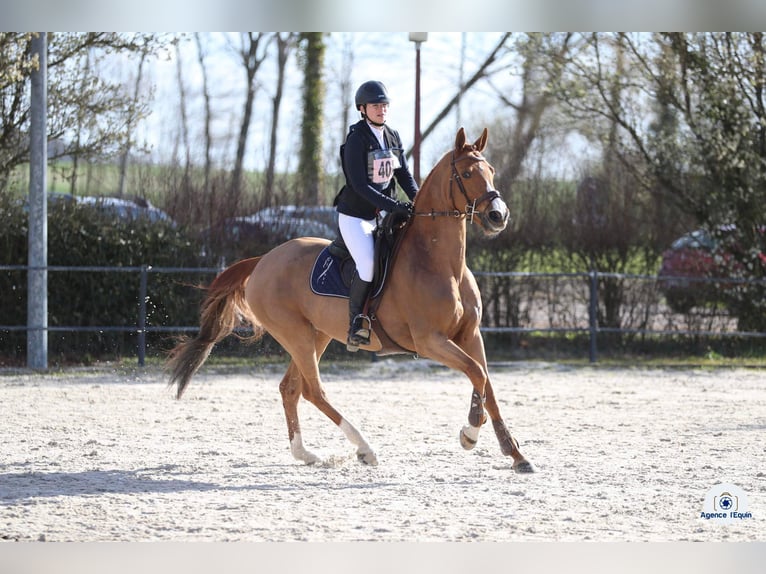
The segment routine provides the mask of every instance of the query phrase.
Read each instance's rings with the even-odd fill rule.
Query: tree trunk
[[[184,159],[184,183],[186,184],[188,180],[191,163],[191,157],[187,111],[186,93],[183,78],[183,68],[180,49],[180,43],[175,43],[176,59],[176,70],[179,93],[179,108],[181,124],[181,146],[183,147]]]
[[[231,213],[234,212],[241,199],[243,166],[256,91],[255,77],[260,66],[265,58],[265,49],[259,54],[259,45],[266,35],[265,33],[255,33],[250,32],[242,34],[242,44],[239,54],[245,69],[246,79],[246,95],[241,125],[237,143],[237,149],[230,188],[229,202],[225,209]]]
[[[301,34],[305,43],[303,109],[304,113],[301,130],[301,146],[298,173],[299,196],[305,198],[304,203],[308,205],[317,205],[321,202],[319,194],[323,179],[321,138],[324,89],[322,74],[324,59],[325,45],[321,32]]]
[[[124,197],[127,175],[127,166],[132,144],[133,130],[136,119],[143,71],[143,68],[147,55],[146,51],[141,51],[134,89],[134,95],[131,103],[132,107],[131,111],[127,114],[127,122],[124,148],[120,159],[118,197]]]
[[[211,185],[211,150],[212,146],[211,123],[212,119],[211,102],[207,70],[205,64],[205,55],[200,38],[199,33],[195,33],[195,40],[197,47],[198,61],[202,76],[202,85],[204,104],[204,151],[203,182],[203,200],[208,208],[203,210],[203,217],[208,228],[213,225],[214,201]]]
[[[279,121],[279,116],[285,81],[285,70],[290,51],[294,40],[294,34],[289,33],[283,38],[281,34],[276,33],[278,74],[275,94],[273,98],[272,117],[268,164],[266,172],[266,183],[264,191],[263,202],[266,206],[271,205],[274,194],[274,188],[276,163],[277,140]]]

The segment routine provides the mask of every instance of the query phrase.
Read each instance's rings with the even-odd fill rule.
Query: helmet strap
[[[363,105],[359,107],[363,109],[361,109],[361,114],[364,119],[371,124],[377,127],[382,127],[386,124],[384,123],[379,123],[374,121],[366,115],[365,111],[367,103]]]

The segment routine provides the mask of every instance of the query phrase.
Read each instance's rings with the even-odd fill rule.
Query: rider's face
[[[387,103],[376,103],[372,104],[365,104],[365,113],[369,119],[376,123],[381,124],[385,123],[386,117],[387,117],[388,105]]]

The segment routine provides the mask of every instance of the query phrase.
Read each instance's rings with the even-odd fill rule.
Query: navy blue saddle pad
[[[310,286],[314,294],[344,298],[349,298],[350,286],[355,270],[354,260],[350,256],[340,257],[330,252],[329,247],[325,247],[319,254],[312,269],[310,279]],[[371,295],[373,298],[378,296],[382,290],[383,281],[379,280],[380,276],[376,276],[374,281]],[[381,275],[385,277],[386,264]]]
[[[319,295],[342,297],[349,298],[349,285],[344,281],[343,272],[344,260],[332,254],[326,246],[319,254],[313,266],[310,278],[310,285],[313,292]]]

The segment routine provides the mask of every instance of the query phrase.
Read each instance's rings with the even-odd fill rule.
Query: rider
[[[373,233],[383,212],[395,212],[409,216],[412,212],[412,203],[419,188],[408,168],[399,133],[385,124],[389,103],[389,96],[384,84],[379,81],[366,81],[358,89],[355,96],[355,105],[362,119],[351,126],[340,152],[346,183],[337,196],[335,202],[339,216],[338,220],[341,236],[356,265],[356,270],[350,288],[349,308],[350,324],[347,345],[348,351],[356,351],[360,345],[368,344],[370,339],[370,319],[363,314],[363,309],[370,291],[374,268],[374,242]],[[396,181],[397,181],[411,202],[396,201]]]

